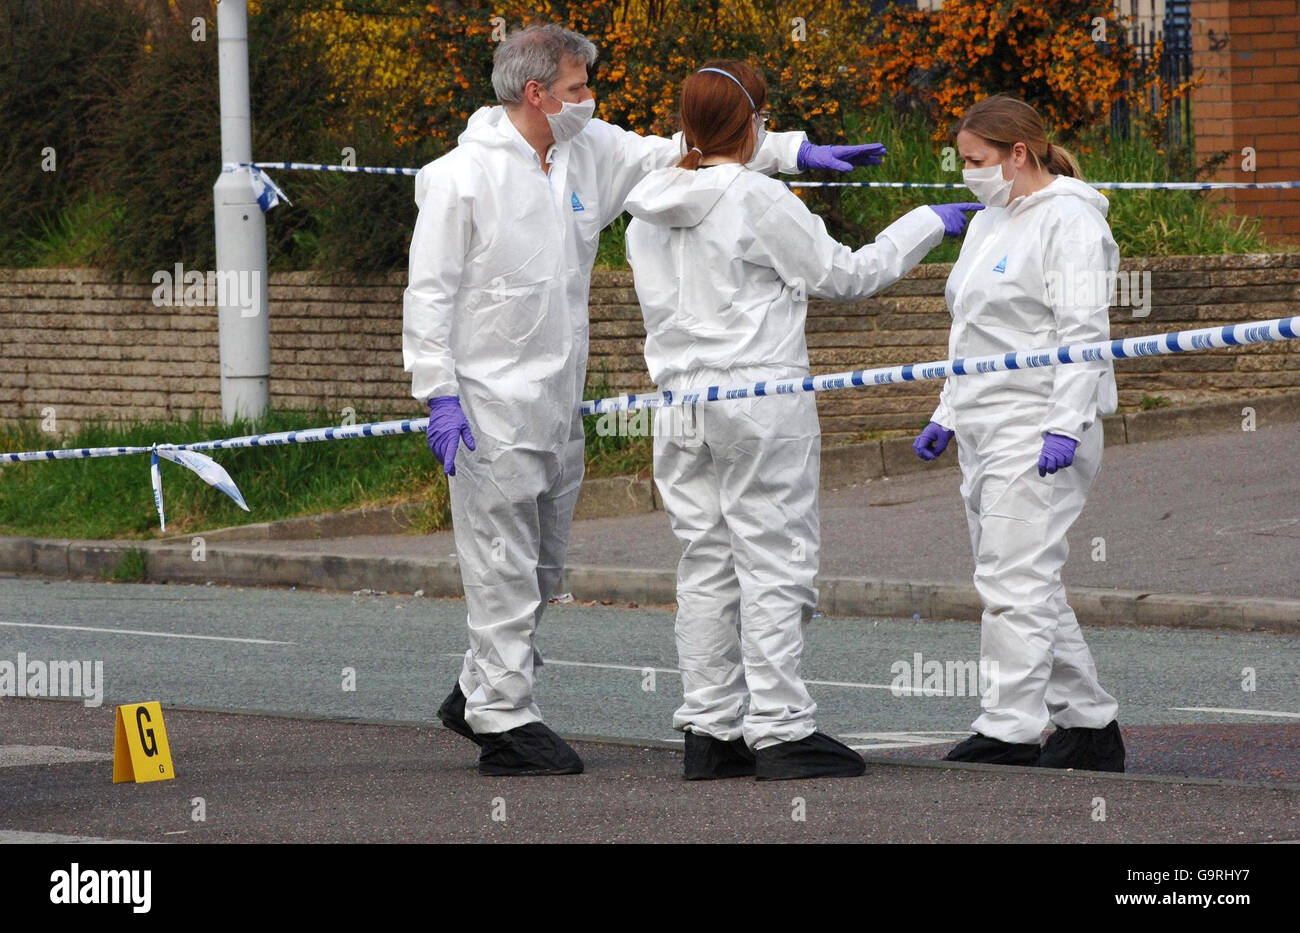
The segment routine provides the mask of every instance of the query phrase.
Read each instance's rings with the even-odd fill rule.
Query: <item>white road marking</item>
[[[147,844],[139,840],[112,839],[101,837],[72,835],[14,830],[0,829],[0,844]]]
[[[948,745],[950,740],[944,740],[937,742],[928,742],[924,743],[906,742],[870,744],[861,744],[847,745],[847,747],[855,751],[867,751],[900,748],[913,748],[931,744]],[[679,745],[684,745],[684,739],[678,738],[670,738],[661,740]]]
[[[94,632],[114,634],[218,641],[257,644],[291,646],[297,643],[260,639],[163,632],[140,630],[131,630],[85,626],[0,621],[0,626],[38,628]]]
[[[1285,529],[1300,524],[1300,518],[1287,518],[1264,522],[1250,523],[1216,529],[1215,534],[1219,536],[1244,533],[1251,534],[1267,534]]]
[[[88,762],[110,760],[112,756],[106,753],[56,746],[0,745],[0,768],[22,767],[37,765]]]
[[[848,746],[856,751],[907,748],[949,744],[954,736],[964,736],[969,734],[969,730],[949,732],[945,731],[927,732],[880,732],[846,733],[840,736],[845,739],[874,739],[879,741],[871,744]]]
[[[635,672],[654,671],[658,673],[675,674],[680,673],[675,669],[659,668],[648,666],[642,666],[573,661],[544,658],[542,666],[553,665],[633,671]],[[459,654],[454,657],[464,657]]]
[[[629,671],[640,673],[646,671],[675,675],[681,675],[677,669],[664,668],[647,665],[633,665],[575,661],[549,658],[544,658],[543,666],[550,665]],[[894,690],[893,685],[852,682],[816,680],[804,680],[805,684],[819,686],[848,687],[848,688]],[[911,688],[898,688],[899,695],[911,695]],[[444,656],[451,658],[464,658],[463,653],[449,653]],[[918,691],[917,695],[925,695]]]
[[[916,731],[896,732],[880,732],[846,733],[843,737],[850,738],[874,739],[915,744],[928,744],[938,741],[946,741],[946,739],[934,740],[931,736],[941,736],[968,735],[970,730],[961,730],[957,731],[934,731],[920,732]]]
[[[905,743],[854,744],[847,745],[848,748],[859,752],[866,751],[883,750],[903,748],[912,748],[921,747],[914,743]],[[949,744],[946,742],[940,742],[938,743],[926,743],[929,744]]]
[[[1300,719],[1300,713],[1228,708],[1192,707],[1174,707],[1170,710],[1183,711],[1207,712],[1266,716],[1284,718]]]
[[[909,696],[914,694],[910,687],[896,687],[891,684],[876,684],[852,682],[809,680],[805,680],[806,684],[822,686],[844,687],[851,688],[888,690],[895,691],[898,696]],[[915,695],[927,695],[922,691],[918,691]]]

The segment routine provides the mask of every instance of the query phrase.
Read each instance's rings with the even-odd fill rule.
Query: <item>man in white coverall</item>
[[[456,544],[467,606],[470,643],[458,682],[437,713],[445,725],[481,745],[479,772],[492,775],[580,773],[583,764],[575,752],[544,724],[533,698],[536,626],[561,574],[570,525],[584,469],[584,433],[577,409],[585,383],[588,342],[588,289],[600,231],[623,211],[626,194],[649,171],[675,163],[684,152],[680,139],[643,137],[591,117],[595,104],[586,82],[597,51],[588,39],[554,25],[529,27],[508,37],[495,52],[492,82],[500,105],[474,112],[455,149],[420,169],[415,190],[419,213],[410,248],[409,284],[404,296],[403,354],[414,397],[430,404],[429,444],[448,474]],[[825,147],[808,145],[803,133],[773,133],[750,166],[758,170],[791,172],[837,159],[842,171],[871,161],[881,147]]]

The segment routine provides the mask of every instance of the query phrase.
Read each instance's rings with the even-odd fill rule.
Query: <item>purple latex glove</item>
[[[965,230],[968,220],[964,212],[982,210],[984,205],[977,202],[969,203],[963,202],[928,205],[940,218],[944,224],[946,236],[960,236]]]
[[[443,467],[446,475],[455,476],[455,459],[461,439],[469,450],[475,450],[475,441],[457,396],[444,396],[429,399],[430,415],[427,430],[427,436],[430,449]]]
[[[930,422],[924,430],[914,440],[913,448],[918,457],[926,461],[932,461],[942,454],[955,433],[936,422]]]
[[[1053,433],[1049,433],[1044,436],[1043,444],[1038,463],[1038,470],[1040,477],[1072,465],[1078,442],[1068,437]]]
[[[843,172],[851,171],[854,167],[880,165],[887,150],[883,144],[875,143],[848,146],[818,145],[803,141],[797,156],[797,164],[800,170],[817,169],[826,169]]]

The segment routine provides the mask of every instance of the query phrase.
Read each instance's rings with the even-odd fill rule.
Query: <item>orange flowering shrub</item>
[[[1154,81],[1158,52],[1144,65],[1125,41],[1127,23],[1115,16],[1114,4],[1105,0],[987,0],[969,3],[946,3],[936,12],[894,8],[883,16],[878,40],[865,46],[872,82],[866,103],[911,103],[924,109],[936,124],[935,139],[946,138],[951,125],[977,100],[995,93],[1006,93],[1033,103],[1048,124],[1058,132],[1070,133],[1105,119],[1120,96],[1131,95]]]
[[[358,12],[341,5],[307,9],[295,15],[299,28],[325,42],[330,51],[323,62],[338,88],[327,96],[328,101],[346,100],[352,118],[371,121],[398,136],[405,125],[396,115],[411,113],[416,108],[421,80],[421,63],[409,53],[412,38],[422,30],[424,17],[421,11],[407,12],[395,2],[390,9],[379,8],[371,12]]]
[[[677,129],[678,94],[686,76],[712,58],[744,59],[762,70],[768,82],[772,129],[796,127],[808,130],[811,137],[828,141],[841,138],[843,112],[865,96],[857,44],[870,18],[859,3],[842,0],[820,4],[720,0],[715,4],[645,0],[596,0],[583,4],[502,0],[491,6],[429,7],[425,33],[416,43],[424,89],[422,108],[400,134],[406,141],[428,133],[450,145],[475,107],[495,103],[490,84],[492,55],[505,27],[512,31],[530,22],[556,22],[591,38],[600,52],[591,79],[599,117],[641,132],[669,134]]]
[[[741,58],[762,70],[768,82],[772,129],[804,128],[815,141],[847,141],[845,115],[881,107],[919,108],[935,123],[935,140],[947,138],[951,124],[975,101],[992,93],[1005,92],[1034,103],[1054,132],[1068,134],[1104,120],[1120,96],[1128,96],[1147,126],[1163,114],[1142,112],[1147,91],[1166,108],[1185,88],[1164,88],[1155,75],[1157,53],[1144,66],[1125,40],[1127,23],[1117,19],[1110,0],[974,0],[946,3],[935,12],[896,7],[875,15],[859,0],[829,0],[816,4],[787,0],[469,0],[457,3],[429,2],[421,12],[404,0],[371,0],[389,15],[369,19],[344,5],[302,15],[303,29],[325,34],[339,49],[333,69],[357,116],[380,117],[399,146],[421,140],[440,152],[451,147],[473,110],[495,102],[490,83],[493,51],[504,36],[528,23],[557,22],[593,39],[600,53],[591,77],[599,117],[640,132],[668,134],[677,129],[678,94],[686,76],[711,58]],[[1105,37],[1099,42],[1098,20],[1104,21]]]

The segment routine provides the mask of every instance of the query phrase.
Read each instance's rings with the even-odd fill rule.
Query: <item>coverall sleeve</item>
[[[408,284],[403,297],[403,348],[404,370],[412,374],[412,396],[424,402],[433,396],[459,395],[451,344],[456,299],[472,233],[472,218],[467,199],[460,198],[450,172],[426,166],[416,178],[417,218],[409,250]]]
[[[799,131],[790,132],[771,132],[766,134],[763,145],[745,167],[766,175],[781,174],[800,174],[797,158],[799,150],[807,139],[806,133]]]
[[[588,126],[601,149],[598,153],[597,165],[607,170],[601,186],[602,229],[622,213],[627,196],[640,180],[651,171],[675,165],[682,157],[684,150],[681,133],[676,133],[671,139],[654,136],[644,136],[602,121],[592,120]],[[767,133],[762,147],[747,167],[769,175],[777,172],[798,174],[797,154],[806,137],[803,132]]]
[[[955,417],[950,402],[951,395],[950,390],[951,378],[945,380],[938,404],[930,420],[949,430],[954,430]]]
[[[1047,299],[1061,346],[1110,340],[1109,314],[1110,289],[1119,265],[1118,249],[1105,222],[1098,217],[1074,215],[1058,218],[1045,232],[1043,266],[1045,281],[1059,283],[1061,287],[1048,289]],[[1054,366],[1054,382],[1048,410],[1040,425],[1040,432],[1061,434],[1078,440],[1097,418],[1098,398],[1101,381],[1111,364],[1107,361]]]
[[[866,297],[894,283],[917,265],[926,254],[943,239],[944,226],[937,213],[926,207],[914,209],[883,230],[873,243],[854,251],[829,236],[822,219],[814,213],[793,193],[784,191],[754,224],[753,237],[744,257],[747,261],[773,268],[788,285],[804,284],[808,295],[825,299],[846,300]]]

